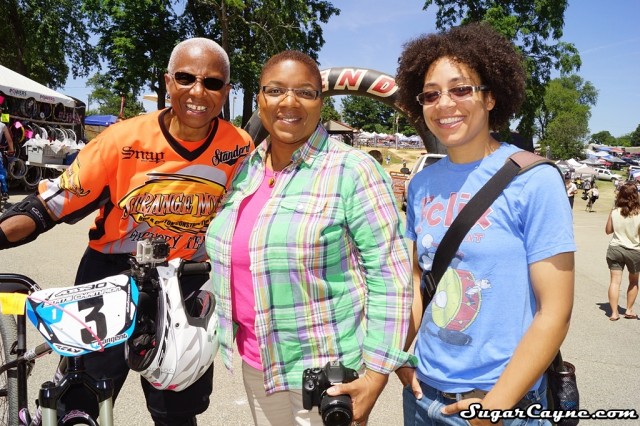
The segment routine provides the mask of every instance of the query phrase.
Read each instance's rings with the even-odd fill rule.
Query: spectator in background
[[[571,207],[573,209],[575,195],[578,191],[577,185],[572,181],[570,172],[566,172],[564,176],[565,187],[566,187],[568,199]]]
[[[383,165],[383,156],[381,152],[379,150],[375,149],[368,152],[373,158],[377,160],[380,165]]]
[[[639,317],[632,311],[638,292],[638,282],[640,271],[640,200],[635,182],[628,182],[620,186],[615,201],[615,207],[610,213],[606,224],[605,231],[607,235],[613,235],[608,248],[606,256],[607,263],[610,270],[610,282],[608,295],[611,311],[610,321],[616,321],[620,318],[618,309],[619,293],[623,272],[626,265],[629,272],[629,285],[627,291],[627,305],[624,317],[628,319],[635,319]]]
[[[595,181],[587,192],[587,200],[586,211],[593,212],[593,206],[598,198],[599,198],[599,190]]]
[[[6,201],[9,197],[8,191],[7,177],[7,173],[4,162],[4,158],[0,155],[0,202]],[[5,139],[8,150],[6,153],[7,156],[12,157],[15,153],[14,142],[11,133],[5,123],[0,122],[0,140]]]

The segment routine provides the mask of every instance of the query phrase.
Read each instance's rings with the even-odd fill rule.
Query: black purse
[[[579,394],[575,372],[575,365],[563,360],[559,351],[546,372],[547,378],[547,397],[550,410],[565,411],[575,411],[579,410]],[[579,418],[564,418],[557,424],[561,426],[576,426],[579,422]]]
[[[423,314],[435,294],[438,283],[451,262],[460,244],[470,229],[501,193],[508,184],[515,176],[541,164],[550,164],[557,168],[553,162],[547,159],[526,151],[520,151],[510,156],[502,167],[471,199],[454,220],[442,239],[435,253],[431,271],[423,271],[421,283],[423,307]],[[559,350],[556,356],[546,371],[548,385],[547,390],[548,402],[551,410],[579,410],[579,395],[575,373],[575,367],[570,363],[563,360]],[[561,426],[573,426],[578,424],[579,419],[563,419],[557,424]]]

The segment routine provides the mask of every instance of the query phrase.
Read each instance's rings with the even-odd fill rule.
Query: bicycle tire
[[[22,101],[20,105],[20,111],[23,115],[23,117],[27,118],[31,118],[35,117],[38,109],[38,103],[35,98],[31,97]]]
[[[20,180],[26,175],[27,170],[27,166],[25,163],[25,161],[19,158],[16,158],[10,162],[7,168],[7,173],[9,178]]]
[[[42,178],[42,170],[43,168],[39,166],[29,165],[27,167],[27,171],[23,178],[23,183],[25,190],[30,191],[35,190],[38,186],[38,184]]]
[[[75,133],[72,129],[64,129],[67,135],[67,138],[73,142],[77,142],[77,137]]]
[[[0,374],[0,388],[6,391],[6,396],[0,398],[0,424],[13,425],[19,424],[18,411],[19,411],[18,402],[18,386],[16,372],[15,370],[10,370]],[[17,331],[15,319],[12,315],[0,315],[0,362],[2,365],[16,358],[15,354],[11,354],[12,347],[17,340]]]
[[[53,105],[48,103],[43,102],[41,103],[40,104],[39,113],[39,117],[41,120],[45,120],[49,119],[53,112],[54,107]]]

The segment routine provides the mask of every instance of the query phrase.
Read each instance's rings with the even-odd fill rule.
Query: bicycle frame
[[[111,379],[105,379],[95,380],[85,372],[82,357],[65,357],[68,361],[68,367],[63,377],[58,384],[49,381],[42,384],[39,394],[39,402],[42,414],[42,426],[53,426],[58,425],[57,412],[58,401],[71,385],[81,384],[96,396],[99,407],[99,425],[104,426],[113,426],[113,384]],[[43,343],[32,350],[27,350],[26,343],[27,324],[25,315],[16,315],[17,340],[13,351],[17,358],[0,366],[0,374],[16,369],[18,397],[18,412],[24,411],[28,418],[28,391],[27,382],[29,373],[28,364],[35,359],[53,351],[47,342]],[[34,281],[24,275],[14,274],[0,274],[0,293],[17,293],[30,294],[41,289]],[[0,396],[7,397],[6,391]],[[27,422],[32,422],[29,417]]]
[[[56,350],[67,362],[63,377],[42,383],[38,398],[43,426],[53,426],[73,424],[80,418],[92,425],[113,426],[113,399],[114,387],[112,378],[96,380],[86,372],[81,355],[98,350],[94,343],[105,340],[105,344],[99,343],[102,348],[124,343],[124,339],[132,335],[139,291],[158,292],[161,286],[156,266],[167,266],[168,245],[162,240],[139,243],[136,257],[130,260],[131,269],[128,274],[121,274],[108,278],[109,282],[104,281],[84,284],[70,288],[56,288],[43,290],[32,280],[24,275],[0,273],[0,293],[21,293],[29,296],[22,315],[15,315],[17,342],[13,345],[14,326],[9,334],[13,337],[4,346],[11,346],[10,356],[17,355],[15,359],[0,366],[0,374],[5,373],[12,378],[16,377],[15,384],[6,388],[17,389],[18,397],[13,392],[0,394],[10,400],[9,407],[11,413],[15,412],[16,399],[21,424],[40,424],[31,419],[28,410],[28,393],[27,382],[30,371],[30,363],[37,358]],[[55,303],[76,303],[100,296],[102,308],[102,297],[116,299],[120,304],[126,297],[123,314],[114,316],[121,318],[127,316],[128,320],[111,327],[109,335],[103,328],[104,334],[100,338],[94,333],[95,340],[86,340],[83,333],[78,334],[81,339],[59,340],[53,324],[62,324],[61,314],[52,315],[50,306],[56,311],[68,312]],[[93,418],[80,410],[70,410],[58,421],[58,402],[71,386],[80,385],[93,394],[98,402],[98,419]],[[177,276],[208,274],[211,266],[208,262],[185,264],[180,262],[180,267],[170,269],[176,272]],[[47,341],[30,350],[26,349],[27,315]],[[62,331],[65,336],[73,335],[70,331],[83,332],[89,328],[84,324],[84,328],[80,330],[67,327]],[[135,309],[130,308],[131,303],[136,303]],[[82,291],[88,298],[82,298]],[[68,294],[74,294],[73,300]]]

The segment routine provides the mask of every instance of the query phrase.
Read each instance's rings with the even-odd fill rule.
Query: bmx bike
[[[144,294],[147,301],[157,296],[161,284],[157,267],[171,267],[176,279],[186,275],[207,274],[211,268],[208,262],[187,263],[177,258],[167,263],[168,245],[162,239],[139,241],[136,256],[130,259],[130,271],[90,283],[71,287],[43,289],[30,278],[20,274],[0,273],[0,304],[2,311],[0,318],[0,425],[39,426],[96,425],[113,426],[113,384],[110,378],[94,378],[87,373],[84,367],[82,355],[124,343],[135,334],[137,314],[141,312],[139,303],[140,295]],[[54,380],[42,383],[37,402],[37,408],[32,417],[28,405],[28,379],[37,359],[53,351],[62,356],[61,367]],[[94,395],[98,404],[98,419],[80,410],[59,413],[58,404],[62,397],[72,387],[82,387]],[[34,348],[27,348],[27,318],[46,340]]]

